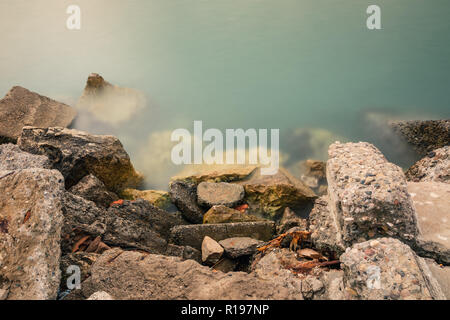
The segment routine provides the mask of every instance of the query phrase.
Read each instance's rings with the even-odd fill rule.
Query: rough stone
[[[309,229],[311,232],[311,240],[315,248],[329,252],[335,252],[338,257],[341,254],[345,251],[345,246],[342,241],[341,234],[337,222],[328,205],[327,197],[321,197],[315,201],[314,207],[310,214],[309,221]]]
[[[76,111],[69,106],[40,95],[19,86],[15,86],[8,92],[4,98],[0,100],[0,136],[6,140],[14,143],[20,135],[24,126],[32,126],[45,128],[58,126],[63,127],[69,126],[72,122],[76,115]]]
[[[224,273],[235,271],[239,263],[237,260],[230,259],[226,257],[222,257],[213,267],[214,270],[220,271]]]
[[[331,213],[335,219],[344,244],[348,247],[353,243],[367,240],[376,237],[390,237],[399,238],[410,242],[414,240],[418,233],[415,213],[411,198],[407,190],[406,180],[401,168],[387,161],[378,149],[369,143],[359,142],[361,143],[335,143],[329,147],[329,159],[327,163],[327,171],[329,206]]]
[[[222,182],[220,183],[202,182],[197,186],[197,190],[198,202],[201,206],[211,207],[215,205],[223,205],[229,207],[233,207],[239,204],[243,200],[245,192],[244,193],[244,188],[240,185]]]
[[[303,208],[312,202],[316,197],[314,192],[302,182],[291,175],[285,169],[280,168],[277,174],[271,175],[262,175],[260,169],[257,170],[247,179],[238,183],[244,187],[245,193],[244,201],[249,204],[249,213],[261,214],[272,219],[278,218],[283,212],[286,207],[296,210]]]
[[[9,293],[7,299],[14,300],[27,300],[56,299],[61,274],[59,268],[61,251],[60,247],[61,229],[63,221],[61,210],[61,199],[64,187],[62,174],[55,170],[39,169],[35,168],[16,171],[0,171],[0,178],[0,232],[0,289],[10,284]]]
[[[286,232],[290,229],[294,227],[299,227],[301,230],[306,231],[307,229],[308,221],[305,219],[298,217],[294,211],[293,211],[289,208],[285,208],[285,209],[278,226],[277,227],[277,232],[278,234],[282,234]]]
[[[446,266],[438,265],[434,260],[430,259],[425,259],[425,261],[429,268],[434,278],[436,279],[440,286],[447,300],[450,300],[450,267]]]
[[[202,261],[207,264],[212,265],[213,265],[219,261],[219,260],[222,256],[224,252],[224,250],[222,246],[213,239],[211,237],[205,236],[202,243]]]
[[[408,190],[410,193],[415,207],[420,234],[414,246],[415,251],[422,256],[433,258],[440,263],[450,265],[450,217],[449,213],[450,203],[450,184],[437,182],[408,182]]]
[[[216,205],[209,209],[205,214],[203,218],[203,224],[216,224],[225,223],[242,222],[246,222],[259,221],[263,220],[262,218],[252,215],[247,214],[243,212],[221,205]]]
[[[178,245],[187,245],[195,248],[200,249],[204,237],[208,236],[218,241],[234,237],[248,237],[264,241],[268,241],[272,239],[275,227],[273,222],[269,221],[261,221],[259,222],[227,223],[228,224],[213,224],[191,225],[176,226],[171,229],[171,241]]]
[[[94,202],[97,206],[107,208],[115,201],[119,199],[116,194],[107,190],[103,182],[101,182],[98,178],[91,174],[89,174],[80,180],[75,186],[71,187],[69,191],[74,194],[83,197],[83,198]]]
[[[102,301],[110,300],[114,300],[107,292],[101,291],[99,291],[94,293],[86,300],[104,300]]]
[[[429,120],[425,121],[417,120],[415,121],[407,121],[395,122],[391,124],[395,132],[402,136],[407,142],[413,146],[417,153],[424,155],[434,150],[450,144],[450,120]]]
[[[183,260],[188,260],[190,259],[195,261],[199,263],[201,263],[202,259],[202,255],[200,251],[192,247],[188,246],[180,246],[168,243],[167,249],[164,255],[178,257],[182,259]]]
[[[42,128],[24,127],[18,142],[19,147],[23,150],[35,154],[46,155],[50,160],[54,168],[59,170],[65,178],[65,185],[67,189],[78,183],[82,178],[89,174],[92,174],[102,181],[108,190],[119,194],[125,188],[138,186],[142,180],[142,176],[135,171],[132,165],[129,157],[119,140],[112,136],[91,135],[85,132],[58,127],[41,129]]]
[[[81,276],[80,280],[82,282],[88,278],[91,274],[90,271],[91,267],[100,255],[95,253],[80,252],[76,252],[76,253],[65,255],[61,257],[61,262],[60,266],[61,270],[61,275],[60,292],[68,290],[67,283],[68,278],[73,274],[74,271],[68,272],[68,268],[71,266],[76,266],[80,268]]]
[[[51,165],[47,157],[39,155],[35,155],[22,151],[17,145],[11,144],[4,144],[0,146],[0,171],[5,170],[17,170],[24,169],[37,168],[50,169]]]
[[[425,181],[434,181],[439,182],[450,183],[450,146],[445,146],[445,147],[432,151],[424,158],[420,160],[408,169],[405,174],[408,181],[418,182]]]
[[[233,259],[238,258],[242,256],[251,255],[255,253],[258,246],[262,245],[265,242],[247,237],[233,237],[235,238],[230,238],[219,241],[219,244],[224,248],[226,255]]]
[[[172,201],[181,212],[184,217],[189,221],[193,223],[202,223],[203,221],[204,210],[198,205],[197,200],[197,194],[196,185],[192,183],[183,181],[172,181],[169,185],[169,194]]]
[[[232,272],[226,273],[216,272],[191,260],[182,261],[178,258],[128,251],[123,251],[119,249],[113,249],[104,253],[93,266],[91,271],[92,276],[82,283],[81,291],[73,292],[68,299],[82,299],[88,297],[96,291],[106,291],[116,299],[147,300],[216,300],[257,299],[261,300],[270,299],[286,300],[291,299],[302,299],[301,288],[298,282],[294,282],[295,286],[288,283],[281,282],[277,279],[266,278],[262,279],[255,274],[249,274],[242,272]]]
[[[131,248],[137,248],[154,253],[164,253],[167,249],[167,240],[169,236],[171,227],[185,223],[178,216],[153,206],[147,201],[141,199],[134,201],[125,200],[122,204],[115,204],[108,209],[107,216],[107,231],[104,237],[104,242],[109,245]]]
[[[388,299],[397,300],[418,300],[445,299],[443,292],[436,280],[432,275],[423,259],[417,256],[408,246],[396,239],[390,238],[381,238],[356,244],[346,250],[340,259],[344,272],[344,281],[346,299],[376,300],[384,300]]]
[[[62,210],[64,217],[64,221],[61,233],[61,249],[64,254],[72,252],[77,242],[85,237],[93,239],[97,237],[102,237],[106,231],[106,211],[103,209],[96,206],[94,202],[90,201],[66,191],[62,197]]]
[[[173,182],[178,180],[192,183],[196,185],[202,182],[213,182],[217,183],[222,182],[233,182],[242,180],[250,176],[257,168],[257,166],[247,165],[206,165],[208,166],[194,167],[187,167],[183,172],[176,176],[171,179]]]
[[[131,200],[143,199],[149,202],[153,205],[164,210],[173,211],[173,205],[171,201],[169,193],[165,191],[155,190],[142,190],[130,189],[126,189],[122,192],[122,196],[124,199]]]

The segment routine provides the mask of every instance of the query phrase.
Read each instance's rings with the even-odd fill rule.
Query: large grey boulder
[[[15,86],[8,92],[4,98],[0,100],[0,140],[12,142],[15,142],[20,135],[23,127],[28,126],[40,127],[44,128],[51,127],[66,127],[71,124],[76,115],[76,111],[69,106],[40,95],[19,86]]]
[[[54,168],[59,170],[65,178],[65,185],[67,189],[78,183],[84,177],[89,174],[92,174],[102,181],[108,190],[114,192],[119,193],[124,189],[128,187],[135,187],[141,183],[142,177],[134,169],[129,157],[120,141],[116,138],[112,136],[102,135],[92,135],[85,132],[58,127],[46,128],[45,129],[30,127],[25,127],[17,143],[22,150],[35,154],[46,155],[50,160]]]
[[[86,199],[94,202],[97,206],[107,208],[115,201],[119,199],[116,194],[107,190],[103,182],[101,182],[98,178],[91,174],[89,174],[80,180],[75,186],[71,187],[69,191],[74,194],[82,197]]]
[[[401,168],[389,162],[375,146],[361,141],[360,143],[332,144],[329,149],[329,159],[327,163],[328,199],[329,210],[334,220],[343,243],[348,246],[356,242],[360,242],[377,237],[392,237],[401,239],[408,242],[412,242],[418,234],[416,215],[412,201],[407,189],[406,180]]]
[[[59,171],[33,168],[15,171],[0,171],[0,233],[0,289],[8,292],[7,299],[14,300],[28,300],[55,299],[57,295],[61,274],[59,269],[61,252],[60,243],[63,220],[61,200],[64,186],[63,178]]]
[[[0,147],[0,170],[14,170],[34,168],[38,168],[51,169],[51,164],[47,157],[42,155],[37,155],[31,154],[27,152],[22,151],[17,145],[11,144],[2,144]]]
[[[450,196],[450,184],[437,182],[408,182],[408,189],[413,200],[418,219],[417,218],[420,233],[413,248],[422,256],[433,258],[441,264],[450,265]]]
[[[423,156],[434,150],[450,144],[450,120],[429,120],[425,121],[418,120],[414,121],[405,121],[395,122],[391,124],[392,128],[406,141],[416,150],[416,152]]]
[[[106,252],[96,261],[91,270],[91,277],[82,283],[81,290],[73,292],[67,299],[85,299],[95,292],[100,291],[105,291],[118,300],[213,300],[218,299],[223,300],[278,299],[282,300],[293,299],[302,299],[301,287],[299,281],[294,282],[295,286],[282,282],[278,279],[262,278],[254,273],[249,274],[242,272],[232,272],[226,273],[216,272],[191,260],[182,261],[178,258],[130,251],[123,251],[119,249],[113,249]]]
[[[344,273],[344,283],[346,299],[369,300],[418,300],[445,299],[443,292],[437,281],[433,276],[428,267],[424,259],[417,256],[408,246],[396,239],[390,238],[381,238],[356,244],[346,250],[340,259]]]
[[[446,146],[429,152],[427,156],[417,162],[407,170],[405,174],[407,179],[412,182],[431,181],[450,183],[450,146]]]
[[[199,249],[205,236],[208,236],[218,241],[234,237],[248,237],[264,241],[268,241],[272,239],[275,231],[275,224],[271,221],[261,221],[257,222],[250,222],[234,223],[218,224],[184,225],[176,226],[171,229],[171,235],[170,240],[174,243],[180,245],[187,245]]]

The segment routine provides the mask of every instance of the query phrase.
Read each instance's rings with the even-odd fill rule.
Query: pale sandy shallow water
[[[117,134],[130,153],[136,166],[147,175],[150,187],[163,188],[177,168],[167,168],[170,154],[169,132],[179,126],[192,130],[193,120],[202,120],[207,128],[280,128],[283,152],[290,155],[291,162],[310,157],[325,158],[326,143],[334,139],[375,141],[391,157],[402,164],[409,163],[390,148],[388,136],[383,138],[377,125],[367,126],[385,118],[450,118],[450,40],[450,2],[446,0],[422,1],[418,0],[376,1],[382,8],[382,31],[367,31],[365,8],[374,1],[326,0],[170,0],[115,0],[76,0],[82,11],[82,27],[80,31],[67,31],[65,24],[67,6],[75,1],[48,0],[1,0],[0,5],[0,96],[17,84],[73,105],[81,93],[87,76],[92,72],[98,72],[112,83],[141,90],[148,97],[146,106],[118,125],[102,124],[94,121],[78,121],[75,127],[97,133]],[[304,142],[305,136],[312,137],[313,146]]]

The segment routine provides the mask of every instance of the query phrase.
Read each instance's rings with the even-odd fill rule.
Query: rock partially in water
[[[346,250],[340,259],[344,270],[344,283],[346,299],[369,300],[420,300],[445,299],[445,296],[437,281],[433,276],[424,260],[416,255],[408,246],[396,239],[390,238],[380,238],[378,239],[356,244]]]
[[[51,127],[66,127],[70,125],[76,116],[76,111],[69,106],[40,95],[19,86],[15,86],[8,92],[4,98],[0,100],[0,140],[4,140],[4,142],[16,142],[22,132],[22,128],[26,126],[31,126],[44,128]]]
[[[247,214],[243,212],[221,205],[213,206],[213,207],[207,211],[203,218],[203,224],[213,224],[228,223],[243,222],[260,221],[264,219],[251,215]]]
[[[295,227],[299,227],[300,229],[299,230],[305,231],[307,230],[308,220],[300,217],[293,211],[288,207],[284,210],[284,212],[277,227],[277,232],[278,234],[282,234],[286,232],[290,229]]]
[[[441,148],[450,144],[450,120],[429,120],[425,121],[419,120],[413,121],[403,121],[391,123],[392,128],[408,142],[415,150],[419,154],[423,156],[434,150]]]
[[[203,222],[204,209],[199,206],[197,202],[197,186],[193,183],[179,180],[173,181],[169,184],[169,193],[171,200],[181,212],[184,217],[190,222],[199,224]]]
[[[275,226],[272,221],[259,221],[257,222],[227,223],[225,224],[205,224],[177,226],[171,229],[171,241],[176,244],[181,245],[188,245],[195,248],[200,249],[203,240],[206,235],[218,241],[234,237],[248,237],[264,241],[270,240],[273,238]]]
[[[89,174],[92,174],[102,181],[108,190],[119,194],[124,189],[128,187],[137,187],[142,181],[142,176],[135,171],[129,157],[119,140],[113,136],[99,135],[92,135],[85,132],[58,127],[45,129],[29,127],[25,127],[18,141],[18,145],[23,150],[35,154],[46,155],[50,160],[54,168],[59,170],[65,178],[65,184],[67,189],[75,185],[84,177]]]
[[[430,257],[443,264],[450,265],[450,216],[449,212],[450,204],[450,184],[437,182],[408,182],[408,190],[411,195],[416,211],[418,224],[420,233],[414,246],[415,251],[422,256]]]
[[[46,156],[30,154],[30,153],[22,151],[17,145],[11,144],[4,144],[0,146],[0,170],[17,170],[24,169],[37,168],[50,169],[51,167],[50,162]]]
[[[233,207],[241,203],[244,197],[245,192],[243,187],[239,185],[224,182],[220,183],[202,182],[197,187],[198,203],[203,206],[210,207],[217,205],[221,205],[229,207]]]
[[[0,171],[0,236],[0,289],[7,290],[7,300],[47,300],[56,298],[61,277],[60,266],[61,248],[60,250],[61,230],[63,222],[61,199],[64,188],[63,178],[59,171],[33,168],[16,171]]]
[[[255,253],[258,246],[262,245],[265,242],[247,237],[233,237],[235,238],[230,238],[219,241],[219,244],[224,248],[226,255],[233,259],[239,258],[239,257],[251,255]]]
[[[262,278],[253,273],[249,274],[242,272],[232,272],[226,273],[216,272],[191,260],[182,261],[178,258],[128,251],[123,251],[119,249],[113,249],[104,253],[93,266],[91,271],[92,276],[82,283],[81,289],[70,294],[66,299],[84,299],[98,291],[106,291],[115,298],[119,300],[212,300],[219,299],[223,300],[276,299],[284,300],[291,299],[302,299],[300,281],[294,282],[295,286],[288,285],[278,279]]]
[[[408,169],[405,174],[408,180],[413,182],[430,181],[442,182],[446,183],[450,183],[450,146],[446,146],[429,152],[427,156],[420,160]]]
[[[69,189],[70,192],[83,198],[87,200],[93,201],[96,205],[100,207],[107,208],[115,201],[119,199],[116,194],[107,190],[103,182],[93,175],[89,174],[82,179],[74,186]]]

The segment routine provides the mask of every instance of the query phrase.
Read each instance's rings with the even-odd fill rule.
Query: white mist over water
[[[145,94],[147,104],[126,121],[110,124],[107,117],[98,120],[82,112],[75,127],[95,133],[115,134],[122,141],[138,169],[144,172],[151,187],[165,188],[169,177],[179,169],[167,164],[172,144],[167,133],[177,128],[192,129],[193,120],[202,120],[207,128],[280,128],[282,153],[289,155],[287,165],[293,165],[299,160],[310,157],[326,158],[326,145],[333,140],[367,140],[376,142],[389,156],[396,157],[394,149],[383,145],[383,126],[377,125],[379,119],[396,118],[450,118],[450,108],[450,51],[449,32],[450,2],[446,0],[433,0],[432,4],[417,0],[378,0],[382,13],[382,31],[369,31],[366,27],[366,9],[373,1],[329,0],[126,0],[1,0],[0,5],[0,72],[0,95],[4,94],[15,84],[75,106],[90,73],[97,72],[113,84],[139,90]],[[66,8],[71,4],[78,4],[82,11],[82,26],[80,31],[66,30]]]

